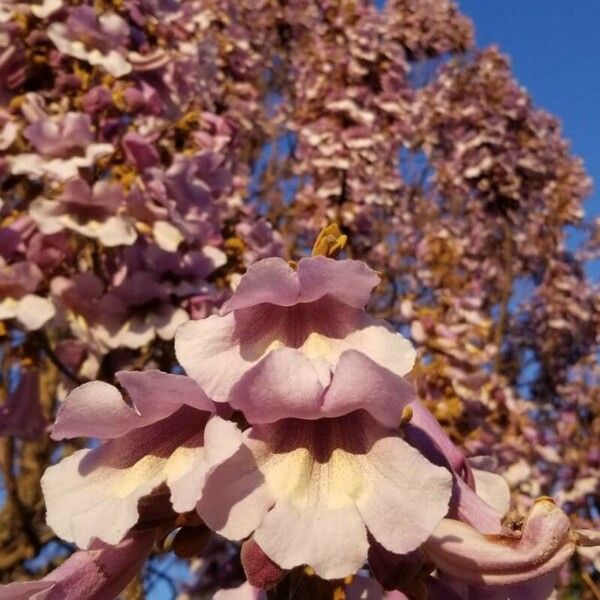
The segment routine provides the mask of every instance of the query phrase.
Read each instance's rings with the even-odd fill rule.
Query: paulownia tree
[[[471,24],[450,0],[388,0],[382,8],[366,0],[125,0],[14,2],[0,2],[0,319],[2,352],[0,574],[3,582],[43,580],[0,592],[14,598],[113,597],[133,578],[123,597],[137,598],[156,585],[187,598],[256,598],[248,583],[267,587],[272,598],[363,597],[417,597],[502,598],[517,593],[546,599],[556,580],[564,597],[600,598],[597,543],[600,443],[598,348],[600,298],[585,269],[600,249],[598,225],[584,218],[583,204],[591,185],[580,160],[572,156],[555,118],[534,106],[497,48],[475,49]],[[421,510],[403,536],[395,536],[394,514],[411,514],[408,503],[374,505],[391,494],[382,481],[363,477],[378,492],[359,502],[361,519],[343,515],[344,535],[327,520],[289,519],[276,544],[259,523],[282,519],[282,497],[275,495],[268,513],[231,534],[213,505],[253,512],[217,495],[241,470],[284,490],[312,477],[294,457],[302,448],[334,474],[364,455],[392,478],[396,473],[383,454],[424,473],[430,493],[407,475],[398,497],[422,490]],[[74,479],[108,468],[96,457],[66,473],[93,439],[110,439],[93,457],[117,452],[112,472],[126,472],[133,458],[154,467],[153,476],[131,475],[107,501],[106,484],[96,481],[82,497]],[[165,476],[156,457],[189,455],[182,449],[203,448],[191,470]],[[183,586],[169,565],[171,549],[190,567],[193,583]],[[293,457],[276,473],[253,469],[268,453]],[[173,446],[158,452],[139,431],[145,427]],[[297,536],[309,538],[313,526],[322,541],[302,548]],[[508,556],[479,532],[500,535]],[[464,541],[462,551],[439,541],[453,535]],[[234,352],[227,345],[233,338],[253,348]],[[389,532],[372,515],[386,508]],[[93,548],[64,562],[74,548]],[[202,430],[204,440],[194,445],[188,437]],[[511,486],[512,509],[503,483],[498,474]],[[324,541],[339,543],[337,558]],[[362,432],[346,443],[343,431]],[[223,333],[236,318],[235,336]],[[327,462],[342,452],[343,464]]]

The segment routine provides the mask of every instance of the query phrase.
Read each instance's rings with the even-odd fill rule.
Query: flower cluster
[[[230,540],[242,542],[242,563],[250,586],[269,589],[296,573],[343,588],[359,572],[373,577],[371,598],[393,589],[398,597],[412,597],[418,587],[445,591],[447,597],[468,598],[483,589],[507,598],[526,590],[535,598],[545,598],[554,585],[556,572],[580,544],[596,545],[598,536],[592,531],[573,531],[568,518],[549,498],[539,498],[525,517],[509,511],[508,485],[491,470],[490,457],[467,461],[416,396],[406,376],[413,368],[416,353],[408,341],[383,321],[370,316],[363,310],[380,277],[361,261],[332,259],[348,241],[334,225],[322,231],[310,256],[293,263],[270,257],[252,265],[218,315],[182,323],[175,335],[176,354],[187,376],[159,371],[122,371],[116,376],[130,403],[115,386],[96,380],[74,389],[59,410],[52,432],[53,439],[88,437],[103,439],[99,447],[77,451],[46,471],[42,481],[49,525],[63,539],[83,549],[40,582],[7,585],[0,598],[44,592],[42,598],[106,598],[123,588],[155,541],[175,529],[174,550],[199,549],[207,542],[207,528]],[[105,568],[116,560],[119,568]]]
[[[193,0],[171,1],[139,0],[0,0],[0,436],[0,457],[4,484],[0,515],[1,582],[47,577],[57,538],[46,524],[40,478],[47,466],[86,447],[81,438],[49,439],[49,427],[73,387],[91,380],[113,383],[117,371],[179,373],[173,340],[181,363],[214,405],[204,403],[208,413],[243,425],[245,455],[266,482],[272,462],[258,458],[282,438],[304,484],[324,474],[305,465],[306,456],[369,457],[401,423],[402,440],[444,469],[448,465],[413,427],[427,413],[389,398],[378,376],[368,381],[382,391],[365,412],[359,392],[364,381],[349,382],[367,364],[401,377],[409,368],[409,350],[373,319],[382,318],[412,341],[419,357],[411,376],[418,397],[434,416],[424,428],[435,427],[468,504],[474,480],[435,422],[471,457],[492,452],[521,515],[535,508],[537,496],[551,495],[579,530],[597,526],[600,507],[600,370],[600,294],[586,273],[586,261],[598,257],[600,223],[586,222],[582,204],[591,187],[581,161],[572,155],[555,118],[538,109],[511,74],[509,62],[496,48],[474,50],[472,25],[451,0]],[[339,267],[339,285],[315,271],[318,262],[299,261],[297,270],[274,257],[306,257],[319,230],[334,220],[348,236],[346,255],[370,264],[380,276],[364,314],[360,289],[377,282],[363,267]],[[210,542],[201,558],[189,551],[197,578],[189,594],[240,583],[237,546]],[[597,550],[579,547],[574,569],[561,571],[559,583],[579,595],[600,572]],[[356,413],[369,437],[317,448],[313,439],[339,435],[321,430],[323,423],[357,428]],[[454,491],[450,514],[483,531],[498,519],[495,512],[472,516]],[[204,465],[227,477],[225,466],[242,468],[238,451]],[[93,571],[112,550],[98,541],[86,563]],[[269,496],[268,515],[289,509],[289,496]],[[362,483],[350,499],[366,503],[366,488],[384,483],[357,477]],[[271,522],[267,515],[252,531],[264,545]],[[372,530],[359,507],[354,526]],[[306,423],[302,440],[292,441],[297,422]],[[318,242],[321,255],[331,251],[327,235]],[[206,514],[215,530],[227,526]],[[246,282],[269,290],[263,297]],[[301,485],[297,502],[308,502]]]

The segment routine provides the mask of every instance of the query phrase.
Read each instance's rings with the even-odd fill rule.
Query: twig
[[[174,583],[171,578],[159,569],[151,564],[149,562],[146,566],[147,572],[159,579],[164,581],[169,587],[172,595],[173,600],[176,598],[178,592],[176,587]],[[152,585],[155,583],[148,582]]]
[[[494,371],[499,372],[502,366],[502,360],[501,347],[502,341],[508,321],[508,307],[512,293],[512,285],[513,281],[512,268],[512,243],[510,227],[506,221],[503,224],[503,250],[504,274],[501,292],[501,301],[500,312],[494,334],[494,342],[497,348],[497,353],[495,358]]]
[[[587,585],[590,589],[596,600],[600,600],[600,589],[595,583],[588,573],[582,570],[581,573],[582,578]]]
[[[40,330],[34,333],[34,336],[39,343],[43,351],[60,372],[76,384],[80,385],[87,382],[85,378],[80,378],[77,374],[73,373],[71,369],[64,365],[52,348],[48,339],[44,332]]]

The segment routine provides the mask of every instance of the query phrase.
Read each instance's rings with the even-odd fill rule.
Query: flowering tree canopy
[[[472,26],[450,0],[388,0],[382,8],[367,0],[149,0],[0,2],[0,336],[3,380],[0,419],[3,503],[0,528],[0,599],[86,599],[137,598],[163,578],[181,598],[379,598],[546,599],[557,586],[585,598],[599,594],[600,373],[597,366],[600,332],[600,296],[585,270],[600,248],[600,228],[582,212],[591,185],[580,160],[571,155],[556,119],[535,107],[497,48],[474,49]],[[170,550],[189,566],[187,585],[171,581],[160,567]]]

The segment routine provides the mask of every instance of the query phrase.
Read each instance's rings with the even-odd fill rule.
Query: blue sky
[[[529,91],[536,105],[550,111],[562,121],[564,137],[571,141],[573,152],[583,158],[588,172],[596,183],[594,191],[584,208],[589,215],[600,215],[600,36],[597,31],[600,20],[600,0],[457,0],[461,11],[474,21],[477,45],[483,47],[495,43],[510,57],[514,74],[519,82]]]

